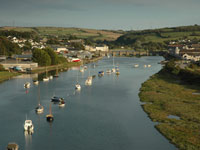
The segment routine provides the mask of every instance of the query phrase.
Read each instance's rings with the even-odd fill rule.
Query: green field
[[[196,85],[189,84],[184,82],[178,78],[166,72],[160,72],[153,76],[147,81],[142,85],[140,94],[139,95],[142,102],[146,103],[142,106],[145,112],[147,112],[152,121],[157,122],[156,128],[166,137],[173,143],[181,150],[199,150],[200,148],[200,91],[200,87]],[[168,115],[172,115],[180,118],[181,119],[175,118],[169,118]]]
[[[71,35],[78,36],[76,37],[84,39],[89,38],[95,40],[106,40],[110,41],[115,40],[120,36],[122,35],[120,32],[108,30],[99,30],[91,29],[75,28],[71,28],[53,27],[2,27],[0,30],[11,30],[23,32],[29,32],[33,31],[37,33],[42,37],[52,36],[63,37],[63,38],[67,37]]]

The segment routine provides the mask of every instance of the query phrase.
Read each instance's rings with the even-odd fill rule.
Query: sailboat
[[[76,91],[77,90],[81,90],[81,86],[78,82],[78,71],[77,74],[77,82],[75,86]]]
[[[44,109],[44,108],[40,103],[40,87],[38,87],[38,105],[35,109],[36,113],[41,114],[39,113],[43,113]]]
[[[51,104],[50,102],[49,110],[49,114],[47,115],[46,116],[47,121],[51,122],[55,119],[54,118],[52,114],[51,108]]]
[[[116,71],[114,61],[114,54],[113,57],[113,65],[112,72],[115,73]]]
[[[37,80],[33,80],[33,83],[36,85],[40,84],[39,83],[39,81]]]
[[[83,73],[84,71],[84,70],[83,66],[81,66],[79,71]]]
[[[27,131],[31,131],[29,132],[33,131],[34,127],[32,121],[33,120],[28,120],[26,116],[26,119],[24,125],[24,130]]]
[[[44,80],[42,81],[49,81],[49,77],[47,75],[47,66],[46,69],[46,77],[42,79]]]
[[[64,107],[65,105],[65,101],[62,99],[59,103],[59,107]]]
[[[89,70],[89,75],[85,82],[85,85],[92,85],[92,81],[93,77],[91,75],[90,77],[90,72]]]
[[[24,84],[24,88],[30,88],[30,82],[27,82]]]

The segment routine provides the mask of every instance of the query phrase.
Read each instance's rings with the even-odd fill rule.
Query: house
[[[13,58],[19,61],[31,61],[32,59],[32,54],[25,54],[23,55],[14,55]]]
[[[189,55],[185,53],[185,54],[182,55],[182,59],[187,60],[195,61],[199,61],[200,59],[200,55],[195,56],[193,55]]]
[[[61,47],[57,45],[52,45],[54,46],[51,46],[54,50],[56,53],[63,53],[61,52],[65,53],[68,53],[68,49],[65,47]]]
[[[96,48],[97,51],[107,51],[105,52],[109,51],[109,47],[105,45],[97,45]]]
[[[83,40],[81,39],[76,39],[74,40],[68,40],[68,43],[82,43],[83,45]]]
[[[88,51],[94,51],[92,52],[96,51],[96,48],[88,45],[85,45],[85,50]]]

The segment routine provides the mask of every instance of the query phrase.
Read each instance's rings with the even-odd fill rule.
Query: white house
[[[187,54],[185,53],[186,54],[182,55],[182,59],[186,60],[199,61],[200,60],[200,56],[196,56]]]
[[[109,49],[109,47],[105,45],[98,45],[97,47],[96,45],[96,50],[99,51],[108,51]]]
[[[68,52],[68,49],[64,47],[59,47],[55,48],[55,50],[57,53],[64,52]]]
[[[85,45],[85,50],[88,51],[96,51],[96,48],[93,47],[88,45]]]

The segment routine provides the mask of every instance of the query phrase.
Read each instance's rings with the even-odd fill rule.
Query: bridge
[[[147,51],[149,50],[145,51],[141,51],[129,50],[109,50],[111,51],[103,52],[105,51],[100,51],[98,52],[100,56],[107,56],[109,55],[114,56],[118,56],[122,57],[123,56],[127,57],[138,56],[162,56],[167,53],[165,52],[167,51]]]

